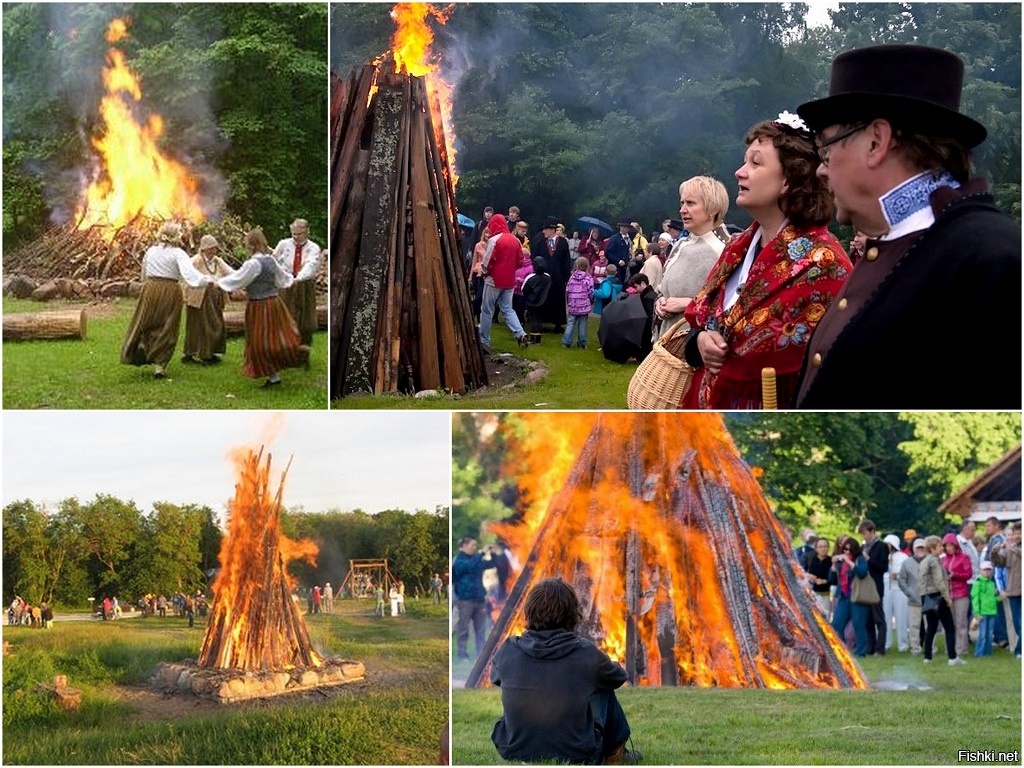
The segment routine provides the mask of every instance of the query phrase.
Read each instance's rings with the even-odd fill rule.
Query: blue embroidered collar
[[[889,192],[879,200],[886,220],[891,228],[915,213],[930,206],[930,196],[939,187],[950,187],[957,189],[960,185],[950,173],[944,171],[936,177],[930,172],[925,172],[909,179]]]

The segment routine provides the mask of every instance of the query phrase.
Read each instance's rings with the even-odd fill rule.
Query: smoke
[[[165,154],[185,166],[198,182],[200,204],[207,215],[219,214],[229,193],[227,182],[214,165],[229,143],[218,128],[214,111],[214,73],[197,54],[215,42],[220,31],[218,24],[191,25],[189,16],[169,5],[85,4],[42,4],[16,7],[3,13],[17,16],[29,32],[4,38],[16,68],[4,72],[4,140],[16,137],[37,141],[44,133],[64,146],[61,151],[47,153],[49,157],[26,160],[21,169],[39,180],[54,224],[66,224],[80,205],[86,186],[100,176],[102,166],[90,139],[103,132],[98,108],[104,93],[102,74],[109,47],[113,45],[123,51],[131,68],[141,80],[142,99],[133,109],[138,123],[143,124],[155,113],[164,117],[165,132],[160,147]],[[132,16],[132,8],[146,16],[145,41],[134,41],[131,22],[126,40],[110,45],[104,35],[112,19]],[[195,41],[193,50],[181,50],[181,39]],[[160,29],[168,40],[152,39],[153,29]],[[38,114],[42,104],[47,115]],[[181,65],[188,55],[188,66]]]

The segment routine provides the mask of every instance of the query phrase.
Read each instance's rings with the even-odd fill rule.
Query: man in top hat
[[[609,264],[614,264],[623,271],[631,256],[632,235],[630,221],[624,219],[617,222],[618,233],[611,236],[605,244],[605,254]]]
[[[535,236],[531,242],[531,260],[535,263],[538,258],[544,258],[548,273],[551,277],[551,283],[541,315],[543,322],[552,324],[556,332],[563,333],[566,322],[566,300],[565,291],[572,268],[568,242],[564,237],[558,237],[557,230],[560,223],[558,217],[549,215],[543,221],[541,233]]]
[[[800,383],[797,408],[1020,409],[1021,400],[1021,231],[995,205],[987,180],[971,177],[970,150],[986,138],[986,128],[959,112],[964,63],[951,52],[922,46],[882,45],[847,51],[833,61],[829,97],[800,105],[797,112],[814,131],[822,164],[817,171],[833,191],[839,221],[867,234],[865,254],[821,320],[809,344]]]
[[[688,236],[684,223],[680,220],[673,219],[669,219],[667,225],[667,230],[672,239],[673,244]]]

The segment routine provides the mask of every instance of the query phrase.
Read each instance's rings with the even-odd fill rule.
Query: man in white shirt
[[[309,346],[312,342],[312,335],[317,328],[316,307],[316,276],[320,264],[321,250],[317,244],[309,240],[309,225],[305,219],[296,219],[290,226],[291,237],[280,240],[274,250],[274,256],[283,269],[293,276],[294,282],[290,288],[280,290],[279,295],[296,322],[304,345]]]

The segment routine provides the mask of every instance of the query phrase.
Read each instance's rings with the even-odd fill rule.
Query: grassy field
[[[9,342],[3,343],[3,407],[9,409],[325,409],[327,405],[327,332],[314,333],[310,370],[290,369],[282,372],[283,385],[266,390],[260,388],[261,380],[248,379],[241,372],[244,339],[229,339],[224,362],[214,366],[188,365],[180,363],[185,327],[183,318],[176,354],[168,367],[168,379],[154,380],[152,366],[137,367],[119,364],[119,354],[136,303],[130,299],[88,306],[86,339]],[[82,303],[69,302],[43,303],[3,298],[4,314],[84,307]]]
[[[532,361],[543,361],[549,368],[550,374],[538,384],[527,386],[521,382],[509,390],[487,388],[487,393],[416,399],[409,396],[390,395],[378,396],[351,396],[334,401],[332,409],[417,409],[470,410],[586,410],[625,409],[627,387],[636,368],[636,363],[620,364],[604,360],[597,335],[599,318],[591,316],[588,327],[588,345],[585,350],[562,347],[559,334],[545,333],[541,344],[520,350],[511,334],[502,323],[492,327],[492,347],[496,353],[511,353]]]
[[[366,681],[317,692],[227,706],[153,692],[146,683],[156,662],[197,658],[205,631],[201,624],[190,630],[185,619],[132,618],[118,622],[59,622],[50,630],[3,627],[3,640],[13,645],[3,664],[3,764],[211,764],[370,765],[437,764],[439,734],[449,715],[447,606],[432,606],[425,601],[409,601],[406,617],[374,619],[371,601],[336,601],[334,614],[309,617],[307,622],[314,645],[325,653],[365,663]],[[61,712],[37,686],[65,673],[71,686],[83,690],[82,707],[76,712]]]
[[[622,690],[619,697],[631,724],[634,747],[642,751],[645,765],[955,765],[967,762],[958,757],[958,750],[1017,752],[1012,762],[1021,765],[1021,662],[998,648],[995,656],[978,659],[969,656],[967,666],[949,667],[942,652],[930,666],[906,652],[862,659],[862,667],[870,681],[917,687],[911,690],[834,691],[784,691],[675,688]],[[453,690],[453,765],[498,765],[504,763],[490,742],[491,729],[501,714],[499,689],[465,690]]]

